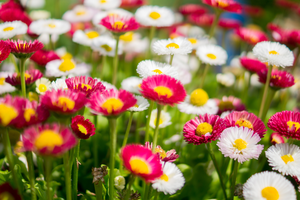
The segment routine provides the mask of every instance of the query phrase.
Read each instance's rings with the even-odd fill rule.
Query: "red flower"
[[[267,69],[267,67],[265,63],[263,63],[256,59],[253,59],[245,57],[241,57],[240,60],[241,64],[244,68],[252,73],[257,73],[262,70],[265,69]]]
[[[240,99],[233,96],[228,96],[230,97],[224,96],[223,95],[222,99],[215,99],[219,108],[218,113],[216,114],[220,115],[224,112],[229,111],[242,111],[247,109]]]
[[[235,29],[240,27],[241,26],[241,22],[238,20],[226,18],[220,18],[218,24],[218,26],[224,29]]]
[[[246,42],[252,45],[254,45],[258,43],[258,42],[267,41],[268,41],[268,38],[264,32],[257,30],[255,30],[243,27],[239,27],[241,28],[236,29],[235,34],[241,38],[239,39],[241,39]]]
[[[11,51],[9,46],[6,42],[1,40],[0,43],[0,63],[8,57]]]
[[[13,189],[8,182],[1,184],[0,187],[0,199],[3,200],[22,200],[21,196],[18,194],[18,190],[17,189]]]
[[[138,29],[140,25],[139,24],[135,19],[134,17],[121,17],[117,15],[110,15],[105,17],[101,20],[100,24],[107,28],[110,31],[117,33],[127,32],[132,31]]]
[[[207,12],[207,9],[197,4],[186,4],[179,7],[179,12],[184,15],[196,14],[201,15]]]
[[[272,33],[272,37],[274,40],[275,41],[286,45],[290,47],[291,48],[295,48],[296,46],[294,39],[293,34],[294,31],[290,30],[285,30],[276,25],[272,23],[269,23],[267,26],[267,27]]]
[[[2,4],[1,5],[0,9],[0,13],[5,10],[8,9],[12,8],[17,9],[24,10],[24,8],[18,3],[17,3],[13,0],[9,0],[9,1]]]
[[[166,152],[158,145],[157,146],[155,149],[155,152],[161,161],[168,162],[172,162],[176,161],[176,160],[179,156],[180,155],[176,154],[176,150],[174,149],[172,149]],[[152,142],[150,145],[149,142],[146,142],[145,145],[145,147],[151,150],[152,150]]]
[[[122,2],[120,6],[120,7],[125,8],[130,8],[139,7],[145,4],[145,1],[143,0],[122,0]]]
[[[72,118],[71,127],[74,133],[78,138],[83,139],[87,139],[95,134],[95,129],[94,125],[89,119],[85,119],[83,116],[79,115],[76,116]]]
[[[32,54],[37,51],[43,48],[43,44],[40,42],[36,40],[34,42],[30,41],[29,43],[25,41],[17,40],[19,41],[7,40],[6,41],[8,45],[9,45],[11,49],[11,53],[12,53],[18,58],[27,58],[31,57]]]
[[[27,14],[23,10],[14,8],[8,8],[10,9],[6,9],[0,12],[0,19],[4,22],[19,21],[21,21],[29,26],[30,25],[32,21]]]
[[[277,89],[285,88],[293,86],[295,83],[295,81],[293,75],[285,71],[273,70],[272,70],[270,83],[270,87]],[[264,84],[266,83],[268,69],[264,69],[257,73],[259,77],[259,81]]]
[[[60,59],[60,58],[54,51],[50,51],[41,49],[37,51],[29,58],[36,63],[41,66],[44,66],[49,62],[53,60]]]
[[[25,71],[25,81],[26,87],[27,87],[34,83],[34,82],[42,77],[43,77],[43,75],[40,71],[36,69],[31,69],[33,70]],[[14,73],[12,76],[8,76],[5,80],[5,81],[13,86],[19,87],[20,89],[21,85],[21,80],[20,73]]]
[[[273,145],[283,143],[285,143],[284,139],[279,133],[275,132],[273,133],[272,133],[270,137],[270,141]]]
[[[214,14],[206,14],[206,13],[201,15],[197,14],[192,14],[188,16],[188,20],[193,23],[199,26],[201,26],[210,27],[212,24],[214,20],[215,16]]]
[[[254,17],[258,17],[262,15],[263,13],[263,9],[261,7],[248,5],[243,5],[243,7],[242,7],[244,12],[248,15]]]
[[[230,12],[241,13],[242,11],[242,6],[236,2],[232,0],[203,0],[203,3],[206,4],[207,4],[213,7]]]

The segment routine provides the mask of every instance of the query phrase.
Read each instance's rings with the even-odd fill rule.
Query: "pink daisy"
[[[212,24],[214,20],[215,16],[214,14],[210,14],[204,13],[206,14],[200,14],[202,15],[196,14],[192,14],[188,16],[188,20],[193,23],[199,26],[210,27]]]
[[[224,112],[229,111],[242,111],[247,109],[240,99],[233,96],[226,97],[228,96],[223,96],[222,99],[215,99],[219,108],[219,110],[217,114],[220,115]]]
[[[85,119],[83,116],[79,115],[76,116],[72,118],[71,127],[74,133],[78,138],[83,139],[87,139],[95,134],[95,129],[94,125],[89,119]]]
[[[243,27],[241,27],[235,30],[235,34],[242,40],[251,45],[254,45],[260,42],[264,41],[268,41],[268,38],[264,32],[257,30],[255,30]]]
[[[25,71],[25,81],[26,87],[28,87],[32,85],[37,80],[43,77],[43,75],[40,71],[36,69],[31,69],[33,70]],[[5,81],[13,86],[21,88],[21,80],[20,73],[15,73],[11,76],[8,76],[5,80]]]
[[[207,12],[207,9],[197,4],[186,4],[184,5],[183,5],[179,7],[179,11],[182,15],[186,15],[195,14],[201,15]]]
[[[270,137],[270,141],[273,145],[278,144],[285,143],[284,139],[279,133],[275,132],[273,133],[272,133]]]
[[[240,60],[241,64],[244,68],[252,73],[256,73],[262,70],[267,68],[266,64],[256,59],[252,59],[247,57],[241,57]]]
[[[100,114],[106,116],[117,116],[121,114],[127,110],[129,108],[135,105],[137,101],[134,96],[134,95],[125,90],[120,90],[110,89],[102,92],[98,91],[94,93],[90,96],[90,99],[87,106],[88,107],[90,108],[92,113],[95,114]]]
[[[176,150],[174,149],[172,149],[166,152],[158,145],[157,146],[155,149],[155,152],[161,161],[168,162],[172,162],[176,161],[176,160],[179,156],[176,152]],[[151,150],[152,150],[152,143],[146,142],[145,145],[145,147]]]
[[[154,75],[148,77],[144,79],[143,80],[140,87],[141,89],[141,94],[146,98],[155,101],[160,104],[165,105],[170,105],[172,106],[181,102],[183,102],[186,96],[186,92],[181,82],[176,79],[166,75]]]
[[[80,92],[76,92],[69,90],[57,89],[59,90],[46,91],[46,93],[40,97],[41,104],[51,111],[61,114],[66,115],[73,114],[83,108],[86,103],[86,101],[85,94]]]
[[[43,48],[43,44],[37,40],[33,41],[35,42],[30,41],[30,42],[20,40],[16,41],[12,40],[6,40],[7,44],[9,45],[11,49],[11,53],[12,53],[18,58],[23,59],[31,57],[33,53],[37,51],[42,49]]]
[[[110,15],[105,17],[101,20],[100,24],[107,28],[110,31],[117,33],[129,32],[130,31],[136,30],[138,29],[140,25],[139,24],[135,19],[134,17],[123,17],[116,15]]]
[[[37,154],[44,156],[59,156],[71,149],[77,144],[77,140],[70,129],[64,126],[60,126],[59,124],[46,124],[40,125],[32,126],[24,130],[24,132],[21,137],[23,144],[23,151],[32,151]]]
[[[9,46],[6,42],[1,40],[0,43],[0,63],[8,57],[11,51]]]
[[[289,30],[285,30],[278,26],[272,23],[269,23],[267,26],[267,28],[271,31],[272,35],[272,37],[274,40],[275,41],[286,45],[292,49],[296,47],[296,45],[293,36],[293,32],[295,31]]]
[[[132,8],[139,7],[145,4],[145,0],[122,0],[122,2],[120,6],[120,7],[125,8]]]
[[[264,124],[261,119],[260,119],[255,115],[246,111],[242,111],[240,112],[234,111],[225,117],[224,119],[227,125],[227,127],[236,127],[234,126],[242,127],[240,126],[246,127],[252,130],[260,136],[260,138],[263,138],[267,130]]]
[[[238,3],[233,0],[202,0],[203,3],[211,6],[225,11],[237,13],[241,13],[242,9],[242,6]]]
[[[227,128],[225,121],[223,119],[216,115],[205,114],[204,116],[198,115],[200,116],[195,118],[189,121],[184,125],[183,132],[184,140],[190,144],[199,145],[205,143],[206,143],[217,140],[224,129]]]
[[[278,132],[279,134],[288,138],[290,138],[300,140],[300,112],[290,111],[283,111],[275,114],[269,119],[268,123],[268,127],[274,131]]]
[[[293,86],[295,83],[294,76],[291,74],[285,71],[276,70],[272,70],[270,82],[270,87],[274,88],[275,89],[287,88]],[[259,77],[259,81],[264,84],[266,83],[267,76],[268,72],[268,69],[264,69],[257,73]]]
[[[54,51],[50,51],[41,49],[41,50],[36,51],[36,52],[29,58],[37,64],[41,66],[44,66],[49,62],[53,60],[60,59],[60,58]]]
[[[32,21],[27,14],[27,13],[20,9],[16,8],[8,8],[10,9],[5,9],[2,11],[0,11],[0,19],[4,22],[21,21],[29,26],[30,25]]]
[[[133,144],[132,145],[128,145],[124,147],[121,151],[121,158],[126,169],[128,170],[135,175],[136,175],[142,178],[147,182],[150,182],[163,175],[162,167],[160,161],[159,157],[149,149],[141,145],[137,145]]]
[[[227,18],[220,18],[218,22],[218,26],[221,28],[229,30],[227,29],[235,29],[240,27],[241,26],[241,22],[239,20]]]

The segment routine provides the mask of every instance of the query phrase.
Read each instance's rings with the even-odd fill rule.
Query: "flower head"
[[[97,12],[96,10],[90,7],[88,7],[81,5],[76,5],[72,10],[66,11],[62,17],[62,19],[72,23],[81,22],[86,22],[91,21],[94,16]]]
[[[109,36],[99,36],[92,41],[91,48],[97,51],[102,55],[111,56],[109,57],[113,57],[115,56],[116,40],[113,38]],[[119,55],[122,54],[122,47],[121,42],[120,45],[118,47],[118,53]]]
[[[1,9],[0,14],[0,19],[4,22],[9,22],[20,21],[24,23],[28,26],[32,23],[32,19],[28,16],[26,12],[21,9],[17,8],[10,8],[8,9]],[[25,29],[22,26],[23,30]],[[26,29],[28,32],[27,26]],[[1,6],[3,7],[3,3]],[[25,32],[24,35],[26,32],[25,30]],[[18,28],[20,28],[19,26]]]
[[[220,99],[215,99],[216,102],[219,109],[217,114],[220,115],[224,112],[231,111],[241,111],[246,110],[246,108],[244,104],[242,103],[241,99],[237,98],[233,96],[228,96],[230,97],[224,96]]]
[[[241,65],[247,70],[251,72],[252,73],[257,73],[261,71],[262,70],[267,68],[266,64],[259,61],[259,60],[246,57],[241,57],[240,60]]]
[[[150,105],[148,101],[144,97],[136,95],[135,96],[135,97],[137,100],[136,104],[128,109],[128,111],[135,112],[140,112],[145,110],[148,109],[149,105]]]
[[[165,105],[169,105],[173,106],[173,105],[181,102],[185,100],[186,92],[182,84],[177,80],[176,79],[166,75],[154,75],[143,79],[143,80],[141,84],[141,92],[144,97],[151,100],[155,101],[160,104]]]
[[[10,47],[12,55],[13,54],[18,58],[28,58],[32,56],[32,54],[39,50],[43,48],[43,44],[40,42],[36,40],[32,42],[31,40],[29,43],[26,41],[17,40],[19,41],[10,40],[6,40],[7,43]]]
[[[155,152],[161,161],[166,162],[172,162],[176,161],[176,160],[179,156],[180,155],[176,154],[176,150],[174,149],[172,149],[166,152],[166,151],[162,149],[158,144],[156,148],[155,147]],[[145,145],[145,147],[151,150],[152,150],[152,143],[146,142]]]
[[[210,14],[204,13],[206,14],[200,14],[202,15],[196,14],[192,14],[188,16],[188,20],[193,23],[199,26],[210,27],[212,24],[215,18],[215,15],[214,14]]]
[[[268,39],[267,35],[263,32],[259,30],[250,29],[250,28],[241,27],[235,30],[235,34],[242,40],[246,42],[251,45],[254,45],[258,43],[263,41],[267,41]]]
[[[37,64],[41,66],[44,66],[49,62],[53,60],[60,59],[60,58],[54,51],[50,51],[41,49],[37,51],[30,57],[30,60],[34,61]]]
[[[197,14],[199,15],[203,14],[207,12],[207,9],[202,6],[201,6],[197,4],[186,4],[179,7],[179,12],[183,15]]]
[[[17,35],[25,34],[26,33],[28,28],[26,24],[20,21],[13,21],[11,22],[7,22],[0,24],[0,38],[4,39],[8,39],[13,37]]]
[[[16,90],[16,88],[12,86],[8,83],[5,82],[5,80],[9,75],[10,77],[11,73],[4,72],[0,72],[0,95],[7,93],[8,93],[12,92]]]
[[[44,33],[49,34],[54,34],[58,35],[66,33],[71,29],[71,24],[68,22],[63,20],[57,19],[39,19],[41,20],[34,21],[31,23],[29,27],[30,31],[38,35],[40,35]]]
[[[25,81],[26,87],[30,87],[34,82],[41,78],[42,78],[43,75],[39,70],[35,69],[31,69],[33,70],[25,71]],[[5,80],[5,81],[13,86],[20,88],[21,88],[21,80],[20,73],[15,73],[11,76],[8,76]]]
[[[276,132],[275,132],[273,133],[272,133],[270,137],[270,141],[273,145],[278,144],[285,143],[283,136],[280,136],[282,135]]]
[[[101,0],[97,1],[98,0],[84,0],[84,5],[89,7],[98,9],[103,10],[110,10],[116,8],[118,8],[121,4],[121,0],[104,0],[106,1]]]
[[[288,47],[295,48],[296,44],[294,38],[294,31],[290,30],[286,30],[272,23],[269,23],[267,27],[271,32],[272,33],[272,37],[274,40],[275,41],[280,43],[283,44],[287,45]]]
[[[121,88],[135,94],[140,94],[140,86],[142,82],[142,78],[136,77],[137,76],[132,76],[130,77],[129,77],[125,79],[124,78],[122,82],[121,83]]]
[[[91,29],[89,30],[84,30],[86,31],[80,30],[76,30],[74,34],[73,35],[72,41],[79,44],[87,46],[91,46],[94,40],[100,36],[100,34],[96,31]]]
[[[153,152],[149,149],[140,145],[136,145],[132,144],[134,145],[128,145],[124,147],[121,151],[121,158],[123,161],[125,168],[135,175],[139,176],[145,180],[146,182],[150,182],[163,175],[162,167],[159,159],[156,154],[152,153]]]
[[[241,22],[239,20],[227,18],[220,18],[218,24],[219,27],[225,29],[236,29],[240,27],[241,26]]]
[[[66,76],[70,75],[77,76],[85,75],[89,73],[91,69],[91,65],[84,63],[75,63],[75,61],[71,59],[66,59],[68,58],[64,59],[59,59],[53,60],[47,63],[45,67],[46,68],[45,75],[48,77],[57,77]]]
[[[169,113],[164,111],[165,110],[162,110],[160,115],[159,124],[158,128],[165,128],[165,127],[170,125],[172,124],[171,119],[171,117]],[[157,118],[157,109],[156,109],[151,112],[150,122],[149,125],[153,128],[157,127],[156,126]]]
[[[235,78],[234,74],[231,73],[231,72],[228,72],[224,73],[219,73],[216,75],[216,79],[218,83],[222,86],[229,87],[233,86],[233,85],[235,82]]]
[[[114,16],[107,16],[102,19],[100,23],[102,25],[110,31],[117,33],[119,33],[131,31],[136,30],[139,28],[139,24],[135,19],[134,17],[123,17],[112,15]]]
[[[121,6],[119,7],[126,8],[130,8],[139,7],[145,4],[145,1],[143,0],[122,0]]]
[[[180,38],[171,39],[167,39],[159,40],[154,43],[152,47],[153,51],[159,55],[172,55],[179,54],[186,55],[192,52],[192,46],[190,42],[185,38],[184,38],[178,37]]]
[[[43,94],[47,91],[52,89],[52,86],[50,81],[48,81],[50,80],[46,78],[43,78],[39,79],[35,82],[36,86],[36,92],[39,94]]]
[[[72,148],[77,144],[77,140],[70,129],[64,126],[56,124],[46,124],[40,125],[32,126],[24,130],[24,132],[21,137],[21,139],[23,142],[23,151],[32,151],[40,155],[47,156],[59,156]]]
[[[199,46],[196,53],[197,55],[203,63],[206,63],[212,65],[222,65],[226,63],[228,57],[227,53],[222,47],[215,45],[202,45],[204,46]]]
[[[270,87],[276,89],[280,89],[290,87],[294,85],[295,84],[295,80],[293,75],[285,71],[276,70],[272,70],[271,75],[270,83]],[[268,69],[263,69],[257,73],[259,77],[259,81],[264,84],[265,84],[267,79]]]
[[[16,200],[22,200],[22,199],[19,193],[18,194],[18,190],[11,187],[11,185],[7,182],[0,185],[0,196],[1,200],[11,199]]]
[[[8,57],[11,51],[9,46],[6,42],[1,40],[0,43],[0,63]]]
[[[123,190],[125,187],[125,178],[122,176],[118,176],[114,178],[114,186],[119,190]]]
[[[211,6],[217,8],[221,10],[228,11],[228,12],[241,13],[242,11],[242,6],[238,3],[233,0],[203,0],[202,2]]]
[[[87,139],[95,134],[95,129],[94,125],[89,119],[85,119],[83,116],[79,115],[76,116],[72,118],[71,127],[74,133],[78,138],[83,139]]]
[[[162,63],[150,60],[144,60],[139,63],[137,67],[137,72],[140,76],[141,78],[145,78],[154,75],[163,74],[176,78],[177,80],[179,76],[177,71],[171,66],[165,63]]]

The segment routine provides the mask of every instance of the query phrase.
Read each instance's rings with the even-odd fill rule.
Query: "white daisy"
[[[99,24],[103,18],[107,16],[111,16],[114,15],[122,17],[129,17],[127,18],[133,17],[133,14],[130,12],[126,10],[120,8],[116,8],[116,9],[109,10],[107,11],[103,11],[98,13],[93,17],[92,22],[94,25],[94,26],[103,28],[103,26]]]
[[[206,35],[205,34],[204,28],[203,30],[202,28],[197,26],[193,26],[189,24],[183,24],[185,25],[181,25],[176,28],[176,32],[181,34],[184,35],[188,36],[188,38],[192,38],[202,36]]]
[[[56,79],[57,80],[51,82],[51,85],[52,89],[56,90],[63,89],[68,89],[68,87],[66,83],[64,78],[60,78]]]
[[[73,57],[73,55],[67,51],[66,47],[59,47],[61,48],[57,48],[55,51],[56,54],[62,59],[72,59]]]
[[[262,151],[264,147],[263,145],[257,144],[261,139],[259,135],[252,130],[246,127],[239,127],[235,126],[237,127],[231,127],[226,129],[222,132],[220,138],[218,143],[217,141],[217,147],[218,145],[219,149],[225,157],[229,157],[241,163],[248,160],[253,158],[258,159],[258,158]]]
[[[5,78],[7,78],[7,77],[12,75],[14,73],[4,72],[0,72],[0,95],[5,94],[3,93],[8,93],[12,92],[16,90],[16,88],[11,85],[10,84],[5,82]]]
[[[32,9],[36,9],[43,8],[45,4],[45,0],[20,0],[20,2],[22,5],[22,6]]]
[[[243,186],[243,195],[245,199],[246,200],[296,200],[296,193],[294,187],[288,179],[287,179],[283,176],[274,172],[265,171],[265,172],[258,173],[251,176]]]
[[[168,27],[173,25],[175,22],[175,16],[172,10],[166,7],[152,6],[140,6],[142,7],[138,8],[135,14],[135,17],[136,19],[141,25],[146,26],[164,27]]]
[[[94,9],[81,5],[76,5],[72,10],[66,11],[62,17],[62,19],[72,23],[81,22],[87,22],[92,20],[92,19],[98,11]]]
[[[163,170],[163,175],[159,178],[155,179],[152,184],[152,187],[158,191],[160,192],[164,192],[165,195],[170,194],[170,195],[174,194],[183,187],[185,183],[185,179],[182,173],[179,169],[174,163],[170,162],[162,162]]]
[[[150,60],[144,60],[139,63],[137,67],[137,72],[140,76],[141,78],[145,78],[149,76],[160,74],[164,74],[175,78],[178,79],[179,75],[178,76],[178,71],[173,67],[172,66],[165,63],[162,63]]]
[[[137,98],[137,103],[132,107],[127,110],[129,111],[140,112],[148,109],[149,105],[149,102],[144,97],[135,95],[136,100]]]
[[[141,34],[132,32],[126,32],[126,33],[120,36],[120,41],[123,45],[123,51],[127,53],[125,54],[129,54],[131,53],[136,54],[145,52],[148,48],[149,44],[149,40],[146,38],[142,39],[141,36],[142,38]]]
[[[49,11],[43,10],[34,10],[29,13],[29,17],[33,20],[47,19],[51,17],[51,13]]]
[[[97,51],[102,55],[111,56],[109,57],[114,57],[115,54],[116,40],[111,37],[107,36],[100,36],[96,38],[92,41],[92,45],[91,47],[92,49]],[[122,53],[122,46],[120,43],[118,49],[118,54],[121,55]]]
[[[52,89],[51,83],[47,78],[41,77],[43,78],[39,79],[35,82],[36,86],[36,92],[39,94],[43,94],[47,91]]]
[[[207,114],[216,114],[218,111],[218,107],[216,101],[213,99],[209,99],[209,97],[207,93],[202,89],[195,89],[191,94],[186,96],[185,101],[177,105],[179,111],[188,114],[202,115]]]
[[[280,66],[283,67],[292,66],[294,61],[294,56],[292,51],[286,46],[277,42],[264,41],[259,43],[258,43],[254,46],[253,50],[253,54],[262,62],[267,63],[270,65]]]
[[[11,38],[17,35],[26,34],[27,32],[28,26],[24,23],[20,21],[14,21],[10,22],[7,22],[0,24],[0,38],[5,39]]]
[[[268,158],[269,165],[273,167],[271,168],[280,172],[284,175],[287,175],[296,176],[300,177],[300,167],[299,169],[300,163],[300,148],[296,145],[285,143],[280,143],[282,144],[277,144],[270,147],[268,149],[265,153],[266,153],[266,157]]]
[[[226,87],[230,87],[234,84],[235,80],[235,76],[232,73],[228,72],[223,74],[222,73],[218,73],[216,76],[216,79],[218,83]]]
[[[125,79],[121,82],[121,88],[128,91],[132,93],[139,94],[140,94],[140,85],[142,82],[142,78],[137,77],[133,76]]]
[[[86,5],[86,6],[102,10],[110,10],[116,8],[120,6],[122,1],[120,0],[84,0],[84,5]]]
[[[206,63],[212,65],[222,65],[226,63],[227,57],[228,57],[226,52],[222,47],[215,45],[203,45],[199,46],[196,52],[196,54],[203,63]]]
[[[68,59],[62,60],[64,59],[56,59],[58,60],[54,60],[47,63],[45,67],[46,68],[45,75],[48,77],[58,77],[70,75],[78,76],[83,75],[88,75],[91,70],[91,66],[87,64],[83,63],[77,64],[72,60]]]
[[[50,39],[49,34],[45,33],[42,34],[36,39],[41,42],[46,45],[49,44]],[[51,38],[52,43],[56,43],[58,40],[59,39],[59,35],[55,34],[53,34],[52,33]]]
[[[76,43],[81,44],[86,46],[90,46],[92,45],[92,41],[96,38],[100,36],[100,35],[97,31],[91,30],[87,30],[83,31],[81,30],[77,30],[73,35],[72,41]]]
[[[34,21],[30,24],[29,28],[31,32],[36,34],[39,35],[44,34],[42,33],[50,34],[54,34],[58,35],[63,34],[67,32],[71,29],[71,24],[68,22],[64,20],[54,19],[44,19],[46,20],[41,19],[41,20]]]
[[[152,47],[153,51],[159,55],[169,55],[180,54],[185,55],[192,52],[192,46],[190,42],[185,38],[177,38],[173,39],[169,39],[159,40],[153,43]]]
[[[171,117],[169,113],[164,111],[163,109],[161,112],[161,113],[159,121],[159,127],[157,128],[165,128],[167,126],[172,124],[171,119]],[[156,126],[157,113],[157,109],[156,109],[151,112],[150,123],[150,127],[155,128]]]

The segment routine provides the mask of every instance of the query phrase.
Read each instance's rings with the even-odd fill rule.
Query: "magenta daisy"
[[[288,138],[297,139],[295,140],[300,140],[300,112],[290,111],[283,111],[275,114],[269,119],[268,123],[268,127],[274,131],[278,132],[279,134]]]
[[[199,145],[205,143],[206,143],[217,140],[224,129],[227,128],[225,121],[223,119],[216,115],[205,114],[204,116],[198,115],[200,116],[195,118],[189,121],[184,125],[183,132],[184,140],[190,144]]]
[[[110,31],[117,33],[129,32],[130,31],[136,30],[139,28],[139,24],[135,19],[134,17],[122,17],[118,15],[108,15],[101,20],[100,24],[107,28]]]
[[[88,107],[90,108],[92,113],[95,114],[100,114],[106,116],[117,116],[121,114],[127,110],[129,108],[135,105],[137,101],[134,96],[134,95],[130,93],[125,90],[118,90],[110,89],[103,92],[98,91],[94,93],[90,96],[90,99],[87,106]]]
[[[89,119],[85,119],[83,116],[79,115],[76,116],[72,118],[71,127],[74,133],[78,138],[83,139],[87,139],[95,134],[95,129],[94,125]]]
[[[265,63],[263,63],[260,61],[256,59],[252,59],[247,57],[243,57],[239,59],[241,64],[244,68],[252,73],[257,73],[262,70],[267,69],[267,67]]]
[[[241,22],[239,20],[227,18],[220,18],[218,22],[218,26],[221,28],[226,30],[239,28],[241,26]]]
[[[85,94],[80,92],[76,92],[69,90],[57,89],[59,90],[46,91],[46,93],[40,97],[41,104],[51,111],[61,114],[66,115],[73,114],[83,108],[86,103],[86,99]]]
[[[224,119],[228,127],[236,127],[234,126],[242,127],[246,127],[252,130],[260,136],[260,138],[263,138],[265,133],[267,131],[265,126],[261,119],[260,119],[255,115],[246,111],[242,111],[240,112],[234,111],[225,117]]]
[[[23,151],[32,151],[37,154],[45,156],[59,156],[72,148],[77,145],[77,140],[70,129],[64,126],[60,126],[59,124],[46,124],[42,125],[32,126],[29,128],[25,129],[23,135],[22,133],[21,139],[23,143]]]
[[[218,9],[230,12],[239,13],[243,12],[242,11],[242,6],[238,3],[233,0],[202,0],[203,3],[211,6]]]
[[[20,40],[16,41],[12,40],[6,40],[6,43],[10,46],[11,52],[12,53],[18,58],[22,59],[31,57],[33,53],[37,51],[42,49],[43,48],[43,44],[37,40],[33,41],[34,42],[30,41],[30,42]]]
[[[162,167],[160,161],[159,157],[149,149],[141,145],[137,145],[133,144],[134,145],[128,145],[124,147],[121,151],[121,158],[126,169],[130,171],[132,173],[143,178],[146,182],[150,182],[163,175]]]
[[[207,12],[207,9],[197,4],[186,4],[179,7],[179,12],[183,15],[197,14],[199,15],[203,14]]]
[[[0,43],[0,63],[8,57],[11,51],[9,46],[6,42],[1,40]]]
[[[254,45],[260,42],[264,41],[268,41],[268,39],[267,35],[263,32],[259,30],[256,30],[243,27],[239,27],[241,28],[236,29],[235,34],[242,40],[251,45]]]
[[[166,75],[154,75],[148,77],[144,79],[143,80],[140,87],[141,89],[141,94],[146,98],[155,101],[159,104],[166,105],[170,105],[172,106],[181,102],[183,102],[186,96],[186,92],[181,82],[176,79]]]
[[[295,84],[295,80],[293,75],[285,71],[276,70],[272,70],[271,74],[270,85],[271,88],[278,89],[287,88],[292,86]],[[264,69],[257,73],[259,77],[259,81],[264,84],[266,83],[267,76],[268,72],[268,69]]]
[[[217,114],[220,115],[224,112],[229,111],[242,111],[247,109],[240,99],[233,96],[226,97],[228,96],[223,96],[222,99],[215,99],[219,108],[219,110]]]
[[[53,60],[60,59],[60,57],[53,51],[49,51],[41,49],[41,50],[36,51],[36,52],[29,58],[37,64],[41,66],[44,66],[49,62]]]
[[[273,133],[272,133],[270,137],[270,141],[273,145],[278,144],[285,143],[284,138],[281,136],[282,135],[276,132],[275,132]]]
[[[175,149],[172,149],[166,152],[166,151],[162,149],[158,144],[155,149],[155,152],[158,156],[161,161],[168,162],[172,162],[176,161],[176,159],[180,156],[177,154]],[[151,150],[152,150],[152,143],[146,142],[145,145],[145,147]]]
[[[33,70],[25,71],[25,81],[26,87],[28,87],[32,85],[37,80],[43,77],[43,75],[40,71],[36,69],[31,69]],[[11,76],[8,76],[5,80],[5,81],[13,86],[20,88],[21,88],[21,80],[20,73],[15,73]]]

